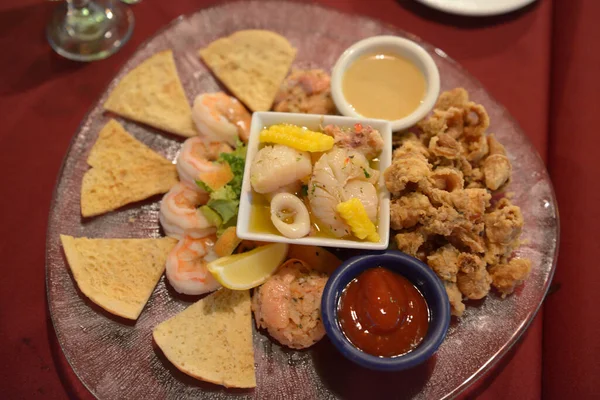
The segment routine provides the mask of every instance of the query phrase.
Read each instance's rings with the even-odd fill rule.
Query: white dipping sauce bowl
[[[414,125],[428,114],[433,108],[437,100],[440,89],[440,79],[438,69],[433,59],[425,49],[413,41],[395,36],[376,36],[359,41],[351,46],[339,57],[332,71],[331,88],[333,100],[339,112],[345,116],[357,118],[368,118],[357,112],[345,98],[342,86],[344,75],[348,67],[360,57],[367,54],[384,53],[401,56],[416,65],[423,74],[426,82],[426,92],[421,104],[410,114],[403,118],[391,121],[392,131],[398,131],[406,129]]]

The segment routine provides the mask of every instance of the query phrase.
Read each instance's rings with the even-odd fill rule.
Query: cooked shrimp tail
[[[231,147],[224,143],[206,143],[201,137],[193,137],[185,141],[178,156],[176,165],[180,180],[190,185],[195,187],[197,181],[202,173],[216,172],[222,170],[223,166],[219,163],[215,163],[221,153],[228,153],[232,151]]]
[[[218,258],[213,249],[215,243],[216,237],[212,236],[198,239],[186,236],[176,245],[168,256],[166,264],[166,275],[172,287],[179,293],[190,295],[198,295],[211,292],[219,288],[220,285],[208,270],[207,265],[208,263]]]
[[[248,140],[250,129],[251,115],[237,99],[229,96],[222,92],[201,94],[195,98],[192,111],[192,117],[201,137],[208,142],[225,142],[233,146],[238,142],[238,138],[245,142]]]
[[[200,238],[216,232],[216,227],[205,218],[204,214],[197,208],[208,201],[208,195],[199,191],[193,186],[183,183],[178,183],[170,189],[161,202],[159,218],[161,224],[167,235],[181,240],[186,235],[196,238]]]

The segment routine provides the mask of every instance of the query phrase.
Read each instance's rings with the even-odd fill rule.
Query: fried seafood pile
[[[519,238],[524,224],[521,210],[506,197],[492,203],[492,193],[506,186],[511,176],[511,165],[503,145],[492,134],[486,135],[490,120],[483,106],[469,101],[468,94],[464,89],[458,88],[441,94],[432,115],[418,124],[420,134],[404,133],[396,139],[392,165],[385,172],[385,183],[392,196],[390,212],[392,229],[396,231],[395,239],[398,249],[427,263],[443,281],[450,300],[453,315],[461,316],[465,308],[463,299],[481,299],[487,295],[492,286],[504,297],[509,294],[528,277],[531,264],[529,259],[511,258],[511,254],[520,244]]]

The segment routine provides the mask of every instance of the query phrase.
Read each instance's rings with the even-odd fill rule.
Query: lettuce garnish
[[[217,162],[228,164],[233,174],[233,178],[225,185],[215,190],[211,189],[207,184],[199,180],[195,183],[201,188],[209,193],[209,199],[206,205],[200,207],[200,209],[208,220],[217,227],[217,235],[220,235],[226,228],[236,225],[239,206],[246,155],[247,148],[239,139],[235,150],[230,153],[221,153]]]

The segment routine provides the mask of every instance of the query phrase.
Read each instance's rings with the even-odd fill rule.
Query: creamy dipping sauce
[[[426,83],[424,75],[415,64],[400,56],[392,54],[366,54],[359,58],[348,67],[343,77],[342,86],[344,96],[354,110],[365,117],[392,120],[404,118],[413,112],[422,102],[426,92]]]

